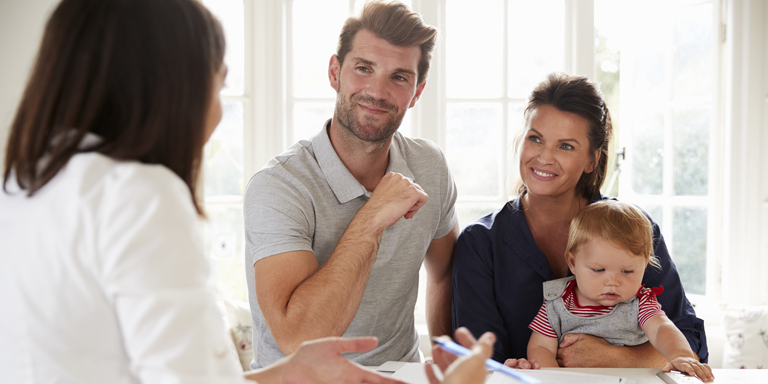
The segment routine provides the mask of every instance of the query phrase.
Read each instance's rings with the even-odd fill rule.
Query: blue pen
[[[496,361],[491,359],[486,359],[486,367],[490,370],[503,373],[519,381],[529,384],[540,384],[541,382],[537,379],[519,372]],[[436,343],[443,349],[448,352],[458,356],[463,356],[472,354],[472,351],[452,341],[440,339],[440,338],[435,337],[431,340]]]

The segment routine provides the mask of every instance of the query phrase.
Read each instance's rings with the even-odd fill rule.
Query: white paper
[[[623,377],[582,373],[565,371],[549,370],[522,370],[522,372],[541,381],[542,384],[636,384],[636,380]],[[398,369],[389,377],[413,384],[430,384],[425,372],[425,364],[421,363],[412,363],[392,362],[403,366]],[[520,382],[505,374],[498,372],[493,372],[484,383],[489,384],[519,384]],[[396,368],[396,364],[384,364],[376,370],[384,368],[389,369]],[[438,378],[442,380],[442,376],[436,366],[432,365]]]
[[[525,374],[541,381],[542,384],[630,384],[631,382],[624,378],[614,376],[598,375],[564,371],[548,370],[524,370]],[[488,384],[516,384],[520,382],[505,374],[498,372],[494,372],[485,383]]]
[[[408,364],[406,362],[396,361],[388,361],[383,364],[377,368],[376,367],[376,371],[381,372],[388,372],[390,373],[395,372],[406,364]]]
[[[413,384],[430,384],[425,371],[425,364],[421,363],[404,363],[404,365],[389,377]],[[432,365],[437,377],[442,381],[442,376],[439,369],[434,365]]]

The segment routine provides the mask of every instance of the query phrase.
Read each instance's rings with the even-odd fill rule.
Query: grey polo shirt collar
[[[330,125],[330,119],[323,125],[323,129],[317,135],[312,138],[312,145],[316,159],[329,185],[339,202],[343,204],[361,196],[370,197],[371,192],[367,191],[354,177],[344,165],[333,148],[328,133],[328,129]],[[398,173],[415,180],[413,174],[409,168],[397,140],[393,136],[389,152],[389,163],[387,171]],[[400,133],[395,133],[396,137]]]

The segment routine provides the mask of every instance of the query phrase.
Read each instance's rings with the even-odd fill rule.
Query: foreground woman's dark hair
[[[63,0],[48,21],[36,62],[11,128],[6,154],[3,186],[4,190],[11,176],[31,196],[53,178],[77,152],[95,151],[118,160],[135,160],[143,163],[164,165],[180,177],[188,186],[199,214],[204,214],[197,198],[196,185],[205,138],[204,125],[214,75],[222,64],[225,47],[223,32],[219,23],[199,2],[184,0]],[[98,145],[79,149],[79,142],[89,131],[104,139]]]

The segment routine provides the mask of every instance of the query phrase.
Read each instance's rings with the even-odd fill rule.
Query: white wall
[[[0,169],[4,169],[5,148],[10,125],[19,102],[38,48],[40,43],[45,22],[53,8],[59,2],[55,0],[0,0],[0,65],[0,156]]]
[[[768,303],[768,203],[768,154],[764,149],[768,143],[768,99],[768,22],[768,3],[762,0],[727,1],[725,63],[725,92],[727,96],[725,104],[725,160],[723,168],[724,194],[723,199],[722,246],[722,301],[755,304]]]

